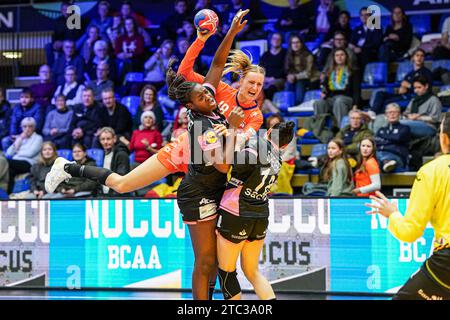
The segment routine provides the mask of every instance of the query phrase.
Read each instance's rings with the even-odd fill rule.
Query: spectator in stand
[[[211,3],[211,0],[197,0],[194,7],[193,12],[193,16],[203,9],[209,9],[217,12],[219,10],[215,10]]]
[[[174,41],[177,39],[178,35],[183,32],[183,21],[188,20],[192,20],[193,18],[190,13],[188,9],[188,4],[187,0],[175,0],[174,5],[175,12],[166,18],[165,18],[161,24],[161,28],[165,35],[164,39],[170,39]]]
[[[183,37],[179,37],[176,42],[177,46],[176,45],[175,55],[178,60],[178,61],[182,61],[188,49],[190,44],[188,40]],[[201,69],[201,66],[200,59],[196,59],[194,63],[194,71],[198,73]],[[174,63],[174,67],[178,67],[178,63]]]
[[[285,90],[291,91],[295,91],[295,104],[297,105],[303,102],[306,91],[310,84],[316,83],[319,86],[320,73],[316,68],[314,62],[314,58],[300,37],[292,34],[289,40],[289,45],[285,61],[284,69],[286,76],[287,74],[286,81]]]
[[[331,26],[329,30],[324,39],[324,41],[328,41],[332,39],[333,39],[335,33],[338,31],[342,32],[344,35],[347,43],[350,42],[352,31],[351,27],[350,26],[350,19],[351,17],[349,12],[345,10],[339,12],[339,15],[337,20],[335,24]]]
[[[81,56],[86,64],[92,59],[94,55],[94,51],[93,49],[96,42],[101,39],[100,32],[97,26],[92,25],[88,27],[87,32],[87,37],[81,45],[80,43],[80,47],[79,51]]]
[[[157,96],[157,91],[155,87],[151,85],[145,85],[142,89],[140,95],[140,104],[137,112],[133,120],[134,128],[137,129],[141,123],[141,116],[143,112],[148,111],[152,111],[155,116],[155,125],[158,131],[162,132],[163,128],[163,124],[164,116],[162,109],[158,101]]]
[[[54,23],[54,32],[52,36],[52,41],[45,46],[46,57],[47,59],[47,63],[49,66],[53,66],[55,61],[59,56],[63,50],[63,44],[65,40],[70,40],[75,42],[83,35],[84,29],[78,28],[68,28],[67,25],[68,18],[70,17],[70,12],[67,11],[68,7],[72,5],[70,1],[62,1],[60,8],[61,15]],[[86,26],[87,24],[84,18],[82,16],[81,25]]]
[[[75,49],[75,45],[74,41],[70,40],[65,40],[63,46],[63,55],[58,58],[53,66],[52,74],[54,82],[58,85],[64,84],[64,77],[65,69],[69,66],[74,66],[76,69],[76,81],[80,82],[80,83],[84,81],[84,62],[82,58],[76,55]]]
[[[376,156],[376,145],[373,137],[366,137],[361,142],[359,149],[360,150],[358,156],[356,169],[354,175],[354,183],[356,187],[352,191],[353,194],[359,197],[368,197],[375,194],[375,191],[381,191],[381,181],[380,170]]]
[[[170,139],[171,142],[176,140],[183,133],[188,131],[188,126],[189,120],[187,114],[187,108],[183,107],[178,111],[177,116],[174,122],[173,128]]]
[[[130,171],[129,154],[129,150],[123,143],[117,142],[117,138],[114,129],[109,127],[105,127],[100,129],[99,138],[100,142],[104,151],[103,167],[116,173],[120,175],[125,175]],[[128,194],[120,194],[106,186],[100,186],[100,195],[111,196],[117,197],[118,196],[125,196]]]
[[[97,130],[100,126],[100,107],[94,99],[94,95],[92,89],[88,88],[84,88],[82,95],[82,103],[78,104],[73,107],[73,114],[72,121],[70,126],[70,130],[72,138],[72,146],[76,143],[80,143],[90,148],[93,146],[93,141],[94,135]]]
[[[343,128],[337,133],[336,138],[340,139],[344,142],[346,153],[354,159],[356,159],[360,151],[359,148],[361,142],[363,138],[373,135],[372,131],[368,129],[367,125],[362,121],[362,116],[360,111],[356,109],[350,111],[349,116],[349,121],[350,123]]]
[[[420,76],[414,80],[413,85],[416,96],[411,100],[403,114],[407,120],[400,120],[401,123],[410,127],[412,138],[418,138],[435,136],[437,134],[441,116],[442,104],[438,97],[432,94],[431,90],[429,90],[430,85],[427,78]]]
[[[8,135],[2,139],[2,147],[4,151],[14,142],[16,138],[20,136],[22,129],[21,123],[24,118],[32,117],[35,121],[33,130],[39,133],[41,132],[44,123],[45,117],[43,108],[38,104],[34,100],[32,92],[27,88],[22,90],[19,104],[13,107]]]
[[[105,62],[101,62],[97,65],[96,76],[96,80],[95,80],[88,82],[86,86],[92,89],[94,93],[94,98],[97,102],[102,100],[102,93],[103,91],[108,89],[113,90],[114,88],[114,83],[109,78],[109,65]]]
[[[328,143],[327,156],[321,171],[322,181],[327,181],[327,189],[326,196],[338,197],[341,196],[351,196],[353,188],[352,173],[351,167],[346,158],[345,148],[342,140],[334,138]]]
[[[98,12],[98,17],[93,18],[88,26],[88,31],[90,26],[94,26],[98,28],[100,37],[105,38],[107,38],[107,30],[111,27],[113,23],[113,19],[110,15],[110,3],[107,1],[101,1],[98,3],[98,7],[97,14]]]
[[[53,199],[57,198],[76,197],[83,197],[93,195],[96,191],[98,187],[97,183],[91,180],[85,178],[77,177],[72,177],[67,181],[65,181],[60,184],[55,191],[55,193],[47,197]],[[95,160],[91,158],[87,155],[87,150],[85,146],[77,143],[72,148],[72,156],[74,161],[79,165],[92,166],[96,166]]]
[[[39,199],[46,198],[45,195],[47,194],[45,190],[45,179],[48,173],[49,173],[54,162],[58,156],[56,146],[52,142],[46,141],[48,142],[43,142],[39,156],[39,158],[37,162],[31,166],[30,173],[30,190],[26,192],[22,192],[19,194],[11,194],[10,197],[12,199]]]
[[[369,112],[367,114],[371,119],[375,119],[376,115],[384,113],[384,107],[388,104],[394,102],[402,101],[411,99],[413,92],[413,80],[418,77],[421,76],[425,77],[430,85],[433,81],[433,74],[429,69],[425,67],[424,63],[425,59],[425,51],[421,49],[417,49],[414,53],[412,58],[413,66],[413,70],[405,76],[403,81],[401,83],[397,93],[389,93],[384,91],[380,91],[376,92],[373,102]],[[429,86],[430,91],[432,86]]]
[[[103,105],[100,109],[99,118],[100,128],[107,127],[113,127],[118,140],[120,141],[124,138],[127,140],[129,140],[131,136],[132,124],[132,119],[131,115],[129,111],[125,106],[121,104],[116,101],[115,96],[113,89],[105,89],[102,93],[102,101]],[[101,129],[99,129],[95,135],[98,136]],[[97,140],[95,144],[97,148]]]
[[[408,21],[407,17],[404,11],[401,7],[397,6],[393,8],[391,19],[391,24],[386,28],[383,39],[383,43],[379,52],[379,61],[389,62],[396,61],[403,58],[409,49],[410,48],[413,36],[413,32],[412,25]]]
[[[26,117],[21,120],[20,126],[21,124],[22,132],[16,138],[13,143],[6,151],[6,156],[10,158],[8,159],[9,167],[9,173],[8,194],[13,191],[15,180],[15,176],[21,174],[30,172],[31,166],[36,163],[40,152],[43,140],[41,136],[35,132],[36,122],[34,118],[30,117]]]
[[[173,50],[174,44],[172,40],[164,40],[160,47],[147,61],[144,66],[146,73],[145,81],[150,82],[158,89],[165,85],[165,80],[168,63],[170,58],[173,57]]]
[[[149,48],[152,44],[151,38],[149,34],[145,29],[152,23],[141,15],[133,11],[132,4],[131,6],[131,1],[126,0],[123,1],[121,6],[120,13],[125,24],[127,19],[132,18],[135,23],[135,27],[136,27],[135,31],[143,37],[144,41],[144,46]]]
[[[56,85],[51,79],[51,68],[47,65],[42,65],[39,70],[39,78],[40,82],[36,84],[30,85],[30,89],[34,97],[36,103],[40,105],[45,109],[51,104],[51,100],[56,89]]]
[[[219,21],[222,25],[221,32],[222,35],[226,35],[232,23],[233,19],[238,11],[240,10],[244,11],[246,9],[245,5],[242,0],[230,0],[228,5],[226,9],[220,14],[216,9],[216,12],[219,16]],[[246,16],[247,23],[245,27],[238,34],[235,38],[239,41],[239,40],[243,40],[247,38],[247,37],[251,31],[253,25],[253,21],[251,13]]]
[[[77,104],[81,103],[82,99],[81,100],[83,90],[85,89],[84,85],[76,81],[76,68],[72,66],[67,66],[65,72],[65,82],[61,85],[58,86],[55,92],[52,100],[52,104],[55,105],[56,103],[56,97],[61,94],[65,96],[66,100],[66,105],[71,107]]]
[[[283,89],[285,78],[284,66],[286,54],[286,50],[282,46],[283,37],[281,33],[276,32],[271,35],[270,40],[270,49],[262,55],[260,62],[260,66],[264,67],[266,71],[266,75],[264,79],[264,87],[265,95],[268,99],[272,99],[275,92],[280,91]]]
[[[353,71],[359,70],[357,59],[356,55],[353,52],[347,45],[347,41],[344,34],[340,31],[336,31],[333,40],[333,44],[331,49],[325,46],[321,48],[318,54],[317,61],[319,67],[323,66],[322,70],[327,70],[331,66],[333,59],[332,51],[336,49],[344,49],[347,53],[350,59],[350,64]]]
[[[313,11],[307,9],[312,9],[311,5],[300,5],[300,0],[289,0],[288,2],[289,6],[282,11],[280,16],[277,20],[277,22],[275,26],[276,30],[284,32],[290,32],[294,31],[302,34],[308,32],[309,28],[313,23],[312,16],[313,18]]]
[[[114,51],[116,48],[115,46],[119,37],[125,34],[125,32],[124,23],[120,14],[113,15],[112,26],[107,29],[107,35],[113,49]]]
[[[120,77],[122,80],[122,75],[125,75],[127,72],[140,71],[142,67],[144,55],[144,38],[137,32],[137,28],[136,23],[130,16],[124,20],[125,26],[125,34],[117,38],[115,46],[115,51],[117,58],[120,60],[118,61],[123,63],[122,71]]]
[[[135,167],[140,164],[141,164],[150,157],[158,152],[158,151],[162,146],[162,138],[161,134],[157,129],[155,125],[155,114],[151,111],[145,111],[141,116],[141,124],[139,129],[135,130],[132,135],[131,140],[128,145],[130,152],[135,152],[135,161],[137,163],[132,166]]]
[[[321,40],[322,42],[323,40],[330,29],[336,22],[338,20],[339,12],[339,8],[334,4],[332,0],[320,0],[318,5],[316,9],[315,22],[314,21],[315,32]]]
[[[337,125],[339,126],[344,116],[348,114],[353,105],[358,105],[359,101],[359,96],[358,75],[351,69],[349,58],[345,49],[337,49],[332,52],[334,58],[331,67],[326,71],[321,85],[322,87],[322,98],[314,102],[314,108],[316,114],[332,113],[337,121]]]
[[[433,56],[434,60],[445,59],[450,59],[450,17],[447,17],[444,22],[442,28],[442,34],[441,38],[440,43],[434,50],[433,52]]]
[[[69,130],[73,115],[73,111],[68,108],[65,102],[66,102],[65,95],[59,94],[56,98],[56,103],[55,101],[56,108],[48,113],[45,120],[43,131],[44,141],[50,141],[55,144],[58,149],[66,149],[70,148],[71,144],[71,138]]]
[[[8,161],[3,152],[1,150],[0,153],[0,191],[5,192],[7,192],[9,179],[9,166]]]
[[[400,123],[401,110],[399,105],[395,103],[391,103],[386,108],[385,114],[388,122],[388,125],[379,129],[375,138],[377,150],[377,159],[381,167],[384,172],[390,172],[397,168],[398,169],[403,169],[407,168],[409,151],[408,150],[411,137],[411,132],[409,127]]]
[[[10,124],[11,118],[11,114],[12,112],[10,104],[5,98],[5,92],[3,87],[0,87],[0,141],[5,137],[9,135]]]
[[[178,37],[182,37],[187,39],[190,44],[196,39],[196,30],[193,23],[189,20],[185,20],[184,22],[183,20],[182,27],[183,31],[180,33],[179,33]]]
[[[118,84],[118,79],[116,61],[112,54],[109,51],[109,47],[106,41],[102,40],[97,40],[94,45],[94,56],[88,63],[86,67],[87,74],[90,80],[97,79],[98,75],[97,74],[97,66],[101,63],[107,63],[109,68],[108,77],[111,80],[116,84]]]
[[[383,35],[381,29],[378,29],[373,26],[368,25],[370,14],[367,9],[367,7],[360,8],[360,14],[361,24],[353,30],[350,42],[349,47],[357,57],[360,70],[364,71],[366,65],[370,62],[377,61],[378,55],[378,51],[380,47],[382,40]],[[361,76],[363,73],[361,71]]]

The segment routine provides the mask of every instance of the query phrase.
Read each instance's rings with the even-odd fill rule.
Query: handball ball
[[[209,9],[202,9],[195,15],[194,20],[194,24],[197,29],[202,33],[215,33],[217,29],[219,21],[217,14],[213,11]]]

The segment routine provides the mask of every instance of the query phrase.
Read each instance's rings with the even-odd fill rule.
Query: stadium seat
[[[295,93],[291,91],[279,91],[274,94],[273,98],[273,102],[276,107],[280,109],[280,111],[285,111],[290,107],[294,105],[295,105]]]
[[[396,82],[399,83],[400,83],[409,72],[412,71],[413,67],[412,63],[409,61],[401,61],[403,62],[399,62],[396,77]]]
[[[413,33],[419,36],[420,37],[424,34],[429,33],[431,30],[431,22],[430,15],[424,14],[419,14],[417,15],[410,15],[409,18],[409,22],[412,24],[413,28]]]
[[[239,49],[251,57],[253,65],[254,64],[259,64],[260,56],[261,56],[260,47],[255,45],[251,45],[253,46],[244,46]]]
[[[20,175],[18,178],[16,175],[16,177],[12,193],[19,193],[25,191],[30,190],[30,174],[26,174],[24,175]]]
[[[344,116],[341,121],[340,125],[340,129],[342,129],[347,125],[349,124],[349,116]]]
[[[321,90],[309,90],[305,93],[304,102],[305,102],[313,100],[319,100],[321,97]]]
[[[87,149],[87,155],[96,161],[96,165],[99,167],[102,167],[103,165],[104,157],[104,153],[103,149],[93,148],[89,148],[91,149]]]
[[[138,72],[130,72],[125,75],[125,83],[134,82],[143,82],[144,80],[144,73]]]
[[[70,161],[72,161],[72,150],[70,149],[60,149],[56,151],[58,152],[57,153],[59,157],[62,157]]]
[[[433,71],[440,67],[444,68],[448,70],[450,70],[450,59],[445,59],[441,60],[434,60],[432,63],[432,71]]]
[[[378,86],[381,84],[385,84],[387,81],[387,76],[388,72],[387,63],[381,62],[374,62],[366,65],[364,72],[363,81],[362,87],[369,87]]]
[[[130,163],[130,165],[135,162],[135,154],[136,153],[132,152],[129,157]]]
[[[140,101],[140,97],[138,96],[126,96],[122,98],[121,103],[127,107],[133,117],[135,116],[138,110]]]
[[[0,188],[0,200],[7,200],[9,198],[8,194],[5,190]]]
[[[311,156],[314,157],[320,157],[326,154],[327,152],[327,144],[323,144],[319,143],[320,144],[317,144],[312,147]]]

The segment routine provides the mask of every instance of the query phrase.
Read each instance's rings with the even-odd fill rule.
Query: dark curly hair
[[[166,75],[166,80],[168,87],[168,95],[170,99],[177,101],[181,104],[184,105],[191,102],[191,94],[193,90],[197,83],[188,81],[187,82],[183,76],[178,74],[173,70],[172,65],[177,60],[173,59],[169,59],[168,69]]]

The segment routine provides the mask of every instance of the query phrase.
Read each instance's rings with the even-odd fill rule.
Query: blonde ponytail
[[[231,51],[229,58],[229,62],[225,64],[225,67],[222,75],[224,76],[230,72],[237,73],[241,77],[245,77],[249,72],[253,72],[260,73],[265,75],[265,69],[258,65],[252,64],[252,59],[249,57],[241,50],[236,49]]]

